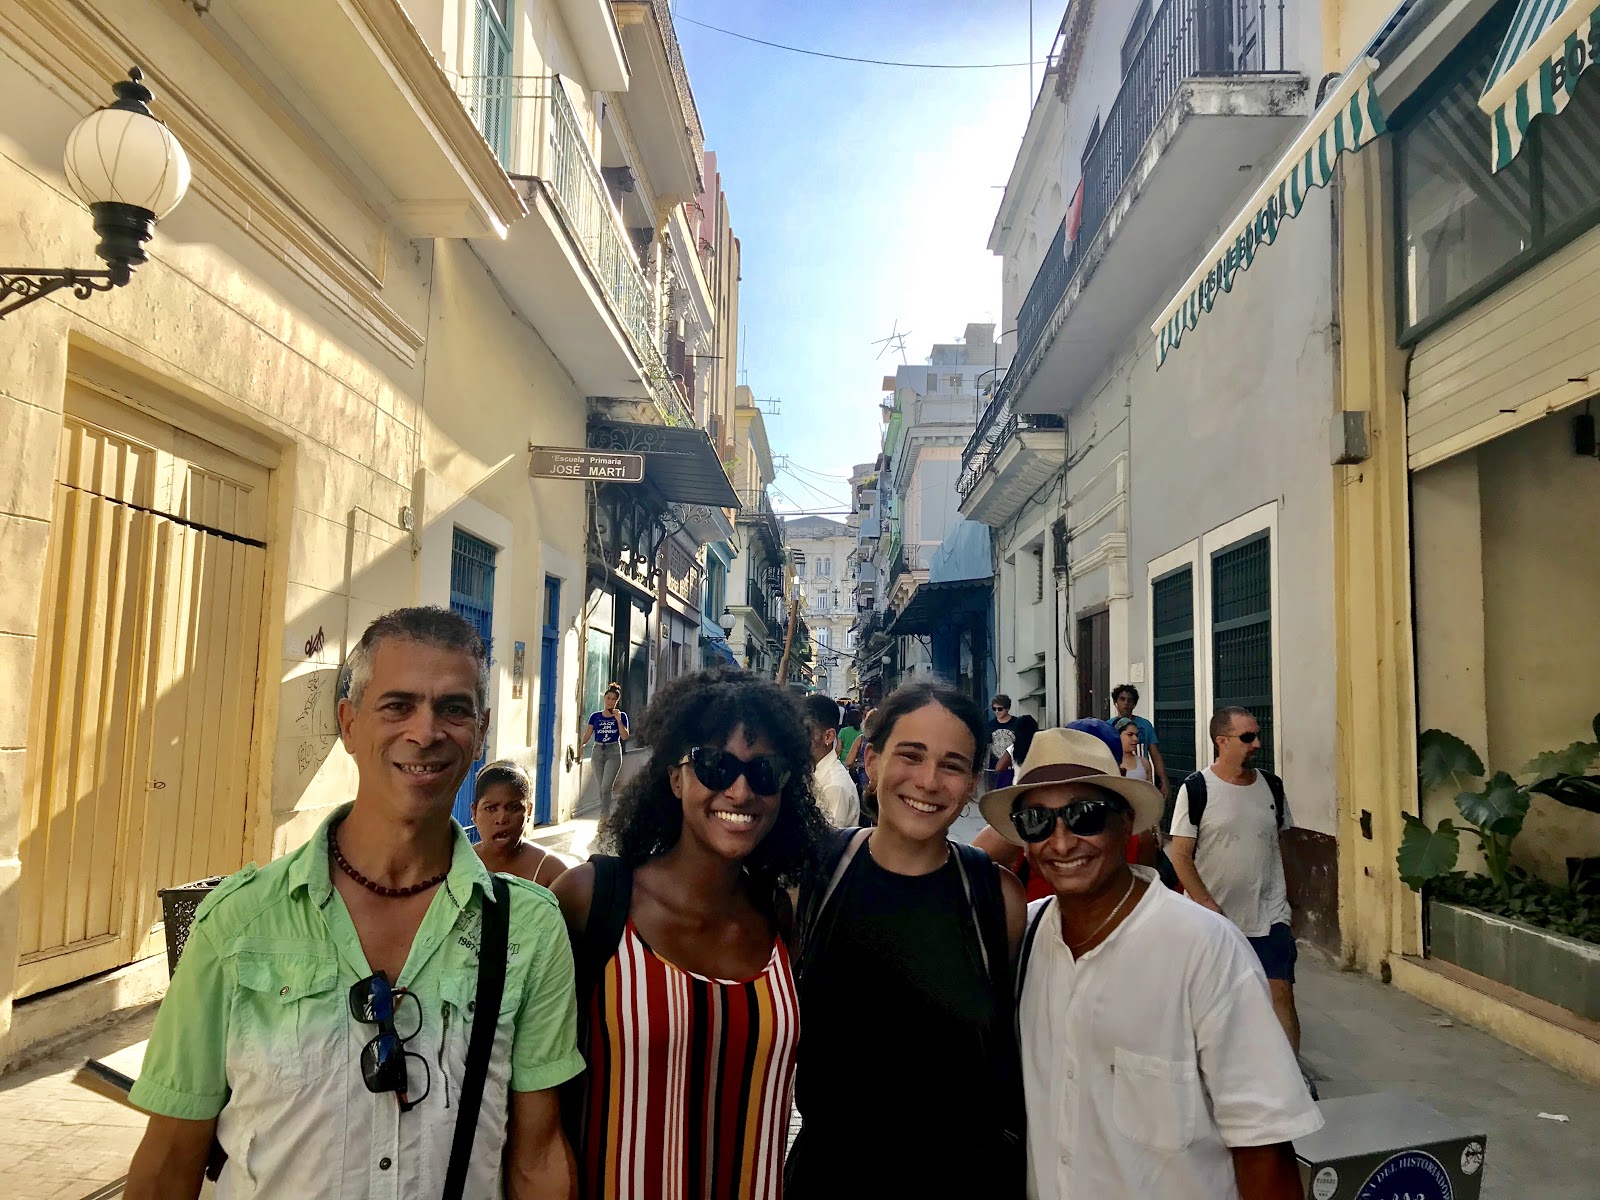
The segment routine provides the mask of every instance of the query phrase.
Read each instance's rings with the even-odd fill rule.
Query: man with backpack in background
[[[1211,766],[1186,778],[1172,802],[1170,858],[1188,896],[1196,902],[1229,918],[1247,937],[1267,976],[1275,1012],[1296,1054],[1300,1046],[1300,1030],[1293,991],[1297,947],[1290,927],[1291,909],[1288,901],[1280,834],[1294,825],[1280,778],[1252,764],[1262,744],[1259,723],[1246,708],[1225,705],[1214,713],[1209,728],[1215,758]]]

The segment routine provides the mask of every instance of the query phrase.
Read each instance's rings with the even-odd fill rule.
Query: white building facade
[[[1335,401],[1329,194],[1314,192],[1297,219],[1295,233],[1262,257],[1210,317],[1210,335],[1160,358],[1150,324],[1170,295],[1311,113],[1321,57],[1318,10],[1303,5],[1248,10],[1208,0],[1121,1],[1068,8],[990,239],[1004,263],[1004,312],[1017,337],[1015,362],[987,404],[958,481],[962,512],[995,531],[998,688],[1044,725],[1110,713],[1112,688],[1133,682],[1174,777],[1210,762],[1206,725],[1215,706],[1240,703],[1254,710],[1266,733],[1265,762],[1285,778],[1298,824],[1293,861],[1307,933],[1336,946],[1332,492],[1328,432]]]

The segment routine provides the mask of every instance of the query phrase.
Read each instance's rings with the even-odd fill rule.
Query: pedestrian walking
[[[172,1200],[198,1196],[209,1159],[221,1161],[215,1196],[327,1200],[566,1197],[574,1184],[572,1157],[560,1127],[557,1087],[583,1069],[576,1043],[572,961],[559,910],[548,892],[522,880],[491,875],[451,816],[453,800],[489,727],[487,650],[469,623],[445,610],[413,607],[373,621],[350,656],[350,690],[337,706],[342,743],[355,762],[355,799],[335,809],[307,844],[262,868],[247,867],[220,885],[197,911],[129,1099],[153,1116],[130,1169],[128,1200]]]
[[[1118,758],[1124,777],[1151,782],[1153,774],[1150,761],[1145,753],[1138,726],[1132,717],[1118,717],[1113,723],[1113,727],[1119,738],[1119,751]]]
[[[1113,720],[1126,719],[1132,721],[1138,732],[1139,740],[1153,773],[1149,780],[1166,796],[1170,791],[1170,782],[1160,748],[1158,734],[1153,724],[1145,718],[1136,715],[1134,711],[1140,699],[1139,691],[1133,684],[1121,684],[1113,692]]]
[[[513,875],[548,887],[573,864],[563,856],[524,839],[533,784],[525,770],[512,762],[504,760],[485,765],[477,774],[471,813],[473,823],[481,838],[477,848],[477,854],[491,872]]]
[[[991,718],[988,724],[988,768],[992,775],[992,785],[996,787],[1008,786],[1012,782],[1016,765],[1026,758],[1033,737],[1039,730],[1038,721],[1030,715],[1014,716],[1011,711],[1012,702],[1009,696],[1002,693],[994,696],[991,702]]]
[[[1242,934],[1233,924],[1161,887],[1155,870],[1127,863],[1127,839],[1159,818],[1164,800],[1151,784],[1121,776],[1115,758],[1097,738],[1075,731],[1051,730],[1040,733],[1016,785],[984,796],[982,813],[997,833],[1024,847],[1032,870],[1050,881],[1054,895],[1030,905],[1020,957],[1018,1023],[1027,1114],[1028,1194],[1031,1200],[1113,1197],[1146,1200],[1304,1200],[1292,1141],[1323,1125],[1287,1043],[1273,1028],[1267,980]]]
[[[861,735],[854,739],[844,759],[844,763],[856,785],[860,806],[858,821],[861,826],[875,825],[877,821],[877,802],[865,766],[865,755],[875,723],[877,709],[867,709],[861,720]]]
[[[847,763],[855,742],[859,739],[862,716],[861,709],[853,704],[846,707],[843,722],[838,735],[838,753],[841,763]]]
[[[878,708],[866,755],[879,803],[877,827],[836,833],[815,875],[801,886],[799,900],[801,1014],[806,1028],[800,1052],[797,1100],[803,1123],[785,1170],[788,1200],[846,1200],[906,1196],[929,1200],[1022,1196],[1021,1093],[1011,1017],[1011,965],[1026,911],[1021,885],[979,851],[949,841],[949,827],[972,801],[987,740],[982,709],[948,684],[918,682],[901,687]],[[960,1151],[951,1154],[929,1139],[959,1135]]]
[[[1209,725],[1214,757],[1210,767],[1190,775],[1181,786],[1172,808],[1170,858],[1188,896],[1204,907],[1224,915],[1243,931],[1256,953],[1268,979],[1277,1018],[1296,1053],[1300,1046],[1300,1027],[1293,992],[1297,949],[1292,927],[1280,835],[1294,825],[1281,779],[1253,765],[1262,745],[1258,720],[1244,707],[1227,706],[1216,710]]]
[[[836,745],[838,730],[832,723],[837,717],[839,707],[831,697],[818,693],[806,697],[804,706],[813,762],[812,789],[818,806],[829,822],[836,828],[853,828],[859,823],[860,801],[854,781],[838,757]]]
[[[613,801],[615,784],[620,771],[625,744],[631,736],[628,714],[620,710],[621,690],[619,684],[611,683],[603,693],[603,707],[589,715],[581,737],[580,752],[593,739],[595,743],[592,760],[597,772],[597,782],[603,820],[609,814]]]
[[[810,794],[811,746],[799,706],[786,690],[743,671],[708,671],[678,678],[660,689],[640,725],[652,756],[641,774],[627,785],[599,836],[608,852],[564,874],[554,886],[575,948],[586,1075],[569,1093],[567,1125],[576,1149],[582,1200],[777,1200],[789,1121],[799,1017],[786,937],[793,925],[786,886],[798,877],[828,829]]]

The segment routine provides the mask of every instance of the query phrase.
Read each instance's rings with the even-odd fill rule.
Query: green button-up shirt
[[[428,1080],[428,1095],[416,1109],[401,1115],[394,1093],[368,1093],[361,1076],[359,1054],[378,1029],[354,1021],[347,1002],[350,986],[372,975],[348,911],[332,882],[326,829],[350,810],[337,809],[309,843],[260,870],[249,866],[220,885],[197,912],[130,1099],[146,1111],[181,1118],[218,1120],[217,1136],[230,1158],[216,1189],[220,1200],[254,1196],[323,1200],[433,1200],[443,1189],[474,1006],[482,904],[494,902],[490,875],[458,826],[450,873],[431,901],[397,984],[417,998],[400,1001],[395,1026],[406,1042],[408,1083],[414,1099]],[[465,1196],[474,1200],[498,1197],[511,1091],[541,1091],[561,1084],[584,1069],[577,1049],[573,962],[565,928],[554,898],[543,887],[511,877],[507,977]]]

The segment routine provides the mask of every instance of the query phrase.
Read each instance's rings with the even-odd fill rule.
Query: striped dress
[[[593,993],[586,1057],[589,1066],[578,1157],[582,1200],[780,1200],[799,1030],[798,1002],[787,950],[778,938],[764,972],[749,981],[712,980],[680,969],[652,952],[630,920],[620,944]]]

